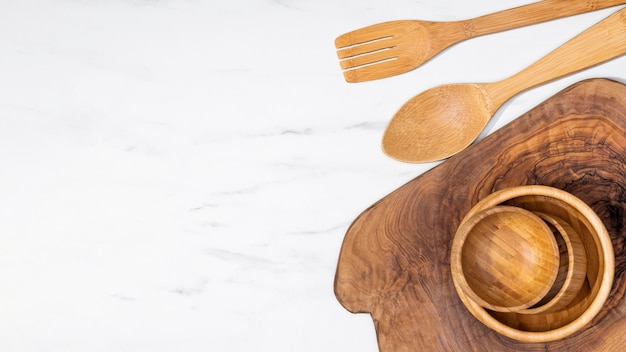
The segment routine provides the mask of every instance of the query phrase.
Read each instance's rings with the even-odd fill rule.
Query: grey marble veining
[[[380,148],[382,133],[391,116],[411,96],[441,83],[498,80],[515,72],[613,11],[603,11],[473,40],[454,46],[421,68],[401,76],[358,85],[343,81],[333,43],[337,35],[378,21],[412,18],[442,20],[461,19],[524,4],[528,1],[347,1],[266,0],[228,1],[188,0],[41,1],[29,0],[0,3],[0,333],[0,351],[377,351],[376,338],[370,317],[347,313],[333,296],[334,271],[343,236],[353,219],[370,204],[437,164],[405,165],[385,157]],[[499,112],[491,133],[571,83],[590,77],[621,77],[626,60],[621,58],[517,96]]]

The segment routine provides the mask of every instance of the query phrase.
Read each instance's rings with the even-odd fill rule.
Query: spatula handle
[[[502,31],[547,21],[615,6],[619,5],[626,4],[626,0],[545,0],[479,17],[471,20],[461,21],[468,35],[473,37]]]
[[[525,90],[599,64],[609,60],[626,54],[626,7],[594,25],[518,73],[502,81],[486,84],[485,88],[489,90],[492,97],[492,103],[498,107],[511,97]]]

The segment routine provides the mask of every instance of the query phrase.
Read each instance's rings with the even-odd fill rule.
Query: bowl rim
[[[453,283],[460,299],[472,315],[488,327],[497,332],[510,338],[526,342],[547,342],[557,340],[568,336],[580,330],[593,320],[596,315],[600,312],[610,293],[614,277],[614,252],[612,242],[607,230],[602,221],[598,216],[587,204],[577,197],[563,190],[548,186],[538,185],[527,185],[510,187],[494,192],[480,201],[470,209],[461,223],[480,210],[479,204],[497,205],[517,197],[535,195],[555,198],[568,204],[580,212],[593,228],[597,235],[596,239],[599,254],[598,259],[603,262],[603,269],[598,278],[600,285],[595,297],[585,311],[573,321],[561,327],[550,330],[537,332],[520,330],[509,326],[501,322],[488,313],[484,308],[464,294],[453,277]]]

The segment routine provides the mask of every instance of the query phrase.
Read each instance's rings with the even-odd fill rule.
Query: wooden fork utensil
[[[624,4],[624,0],[545,0],[467,20],[448,22],[435,22],[412,20],[398,20],[371,25],[339,36],[335,42],[344,76],[347,82],[361,82],[384,78],[405,73],[418,67],[449,46],[471,38],[556,19]]]

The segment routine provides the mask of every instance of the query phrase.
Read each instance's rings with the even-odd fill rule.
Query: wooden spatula
[[[449,22],[432,22],[413,20],[404,20],[385,22],[362,28],[339,36],[335,43],[346,82],[361,82],[384,78],[404,73],[416,68],[449,46],[471,38],[560,18],[619,5],[626,4],[624,0],[546,0],[468,20]]]

